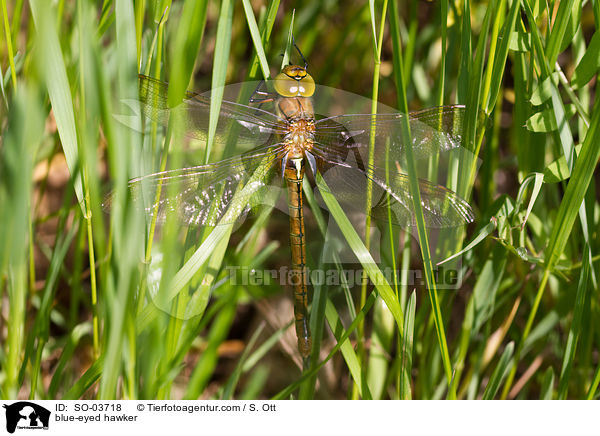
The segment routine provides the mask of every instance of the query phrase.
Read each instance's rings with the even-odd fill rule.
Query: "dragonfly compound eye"
[[[297,66],[286,66],[284,70],[275,77],[274,84],[275,90],[281,97],[311,97],[315,90],[315,84],[311,75],[307,73],[305,68]]]

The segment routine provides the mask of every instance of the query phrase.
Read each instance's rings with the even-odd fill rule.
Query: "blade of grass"
[[[102,374],[103,366],[103,357],[101,356],[98,360],[94,361],[90,367],[75,383],[63,396],[63,400],[73,400],[80,399],[86,391],[92,387],[95,382],[99,379]]]
[[[394,337],[394,319],[382,300],[378,300],[373,310],[373,323],[372,332],[370,338],[370,351],[367,364],[367,380],[368,386],[372,394],[375,399],[381,399],[385,391],[389,362],[390,359],[388,353],[391,348],[392,341]]]
[[[42,57],[39,61],[43,71],[45,72],[44,76],[62,146],[71,175],[74,179],[74,188],[77,198],[84,213],[84,197],[81,178],[78,170],[79,166],[78,145],[73,106],[73,101],[63,55],[55,26],[54,14],[48,2],[41,0],[32,0],[30,4],[32,13],[37,29],[38,35],[37,40],[40,45],[38,54]]]
[[[428,237],[423,212],[419,184],[416,173],[415,163],[412,151],[412,142],[408,122],[408,117],[402,117],[405,121],[402,126],[403,138],[403,143],[408,145],[406,148],[406,167],[409,180],[409,188],[412,200],[412,205],[415,216],[416,227],[424,269],[425,280],[432,309],[437,337],[447,382],[450,388],[448,394],[451,399],[455,398],[455,393],[452,383],[452,368],[444,329],[444,325],[438,297]]]
[[[409,297],[405,312],[404,336],[402,336],[401,361],[402,367],[399,372],[400,376],[399,390],[400,394],[399,399],[409,400],[412,398],[411,387],[411,379],[409,375],[412,371],[414,335],[414,331],[416,304],[416,294],[414,290]]]
[[[559,1],[558,11],[551,30],[550,35],[547,41],[545,54],[549,65],[554,65],[557,59],[567,28],[567,24],[571,15],[571,14],[575,0]]]
[[[378,267],[353,226],[341,208],[335,197],[330,191],[319,172],[316,176],[316,181],[323,199],[327,207],[337,223],[353,252],[363,267],[365,271],[390,310],[397,324],[399,331],[402,332],[404,320],[403,314],[394,292],[387,281],[384,275]]]
[[[86,91],[87,78],[91,73],[93,63],[90,58],[92,50],[96,48],[92,44],[86,29],[92,28],[93,24],[89,18],[91,11],[86,3],[81,3],[77,9],[77,17],[79,29],[82,35],[79,39],[79,49],[82,54],[79,64],[80,97],[81,103],[77,118],[80,135],[79,146],[79,155],[82,159],[81,172],[84,190],[84,206],[85,213],[83,218],[86,222],[86,229],[88,244],[88,257],[90,268],[90,288],[92,309],[93,339],[93,349],[94,357],[97,358],[100,352],[99,347],[99,322],[98,317],[96,267],[92,220],[92,206],[90,190],[92,187],[90,182],[89,169],[95,163],[95,159],[89,157],[94,155],[92,146],[87,141],[91,143],[96,136],[88,122],[90,118],[88,113]],[[96,175],[94,171],[92,178]],[[97,177],[93,180],[97,182]]]
[[[382,7],[379,33],[376,29],[375,4],[374,0],[369,1],[372,34],[374,62],[371,101],[371,118],[372,122],[370,131],[368,155],[368,167],[372,169],[374,161],[376,128],[375,119],[379,95],[379,86],[381,62],[381,54],[387,9],[388,0],[384,0]],[[370,248],[371,224],[371,217],[368,212],[372,209],[372,180],[368,177],[366,188],[366,197],[365,210],[366,214],[365,227],[365,237],[364,242],[367,252]],[[359,323],[357,331],[357,352],[363,371],[361,376],[365,385],[367,375],[366,352],[364,345],[365,332],[364,323]],[[361,286],[360,299],[359,307],[363,306],[366,300],[367,292],[367,282],[366,277]],[[352,396],[354,399],[358,399],[358,387],[354,384]]]
[[[256,53],[258,57],[260,66],[265,80],[269,80],[270,74],[269,67],[261,40],[260,32],[253,13],[249,0],[243,0],[242,2],[244,9],[248,26]]]
[[[32,384],[30,390],[30,399],[34,399],[37,388],[37,379],[41,372],[41,354],[50,337],[50,331],[51,325],[50,321],[53,301],[55,296],[57,282],[59,271],[63,264],[65,257],[73,239],[79,229],[77,225],[72,226],[66,233],[62,234],[64,230],[69,209],[64,207],[60,219],[59,226],[61,237],[56,241],[51,260],[49,270],[47,275],[39,309],[37,313],[33,329],[34,334],[30,336],[28,347],[26,354],[37,354],[35,361],[32,366]],[[24,375],[19,378],[22,380]]]
[[[470,344],[479,336],[494,312],[501,282],[504,278],[507,260],[505,250],[498,244],[493,250],[485,261],[475,283],[472,294],[468,301],[465,311],[465,317],[461,327],[461,331],[458,348],[455,354],[455,382],[457,386],[461,379]],[[482,350],[480,364],[478,361],[478,371],[483,371],[487,365],[485,354],[487,350]],[[471,379],[472,375],[468,374],[463,382],[463,386]],[[500,345],[499,340],[496,348]]]
[[[595,32],[583,56],[579,62],[571,79],[572,86],[576,89],[580,88],[587,84],[597,73],[600,68],[600,32]]]
[[[540,397],[541,400],[551,400],[553,392],[555,375],[553,370],[550,366],[545,373],[542,385]]]
[[[184,394],[184,400],[197,399],[204,390],[212,374],[217,362],[218,356],[218,347],[226,338],[234,318],[237,305],[236,302],[236,293],[235,288],[231,295],[227,298],[228,302],[219,312],[213,322],[207,341],[207,348],[203,351],[197,364],[192,373],[188,384]]]
[[[301,377],[296,381],[275,395],[272,399],[284,399],[289,397],[298,387],[302,383],[309,378],[314,376],[342,347],[357,327],[358,323],[362,321],[375,302],[377,297],[376,292],[372,292],[367,299],[365,306],[358,312],[356,317],[344,332],[326,358],[317,365],[312,366],[308,371],[303,372]]]
[[[532,308],[523,332],[521,345],[525,342],[531,330],[540,301],[551,273],[564,250],[575,221],[582,206],[584,197],[595,170],[596,164],[600,156],[600,99],[598,99],[594,106],[590,128],[587,133],[582,146],[581,153],[576,162],[558,211],[552,230],[546,252],[545,268]],[[517,350],[511,371],[504,388],[502,398],[506,397],[516,373],[521,346]]]
[[[65,377],[68,373],[68,367],[82,338],[91,334],[91,325],[89,322],[85,322],[76,326],[72,329],[67,342],[61,353],[48,389],[48,398],[56,398],[58,390],[66,386]]]
[[[514,351],[514,342],[510,342],[506,347],[500,358],[500,360],[493,373],[491,378],[487,385],[483,395],[482,399],[486,400],[490,400],[494,398],[499,389],[501,383],[506,374],[510,364],[510,361]]]
[[[231,376],[225,386],[221,399],[228,400],[233,398],[234,391],[237,386],[239,382],[240,377],[243,371],[244,365],[248,358],[252,349],[257,341],[260,335],[264,329],[265,324],[260,324],[258,328],[254,332],[248,342],[236,366]]]
[[[397,0],[392,0],[391,4],[390,23],[390,29],[392,37],[393,59],[397,104],[400,111],[404,113],[408,113],[408,103],[406,93],[405,71],[406,63],[403,54],[400,33],[399,13]],[[397,391],[401,398],[406,398],[406,391],[411,389],[409,385],[407,389],[404,385],[404,380],[410,380],[410,373],[406,372],[409,368],[408,362],[403,361],[406,357],[403,353],[400,357],[402,360],[399,366],[400,373],[397,375],[398,383]],[[410,252],[409,245],[411,239],[407,237],[407,241],[405,244],[405,250],[403,250],[403,259],[407,267],[410,260]],[[406,276],[408,272],[408,268],[402,268],[403,279],[401,283],[407,283]],[[402,335],[398,335],[398,344],[403,344],[406,340]],[[392,266],[395,272],[396,267],[395,259]],[[406,288],[403,288],[403,296],[406,296]],[[413,50],[409,45],[408,49]],[[395,252],[393,245],[392,252]]]
[[[212,256],[223,244],[227,244],[234,226],[230,223],[235,221],[245,205],[259,187],[255,182],[262,173],[261,166],[248,181],[244,187],[235,193],[227,212],[222,218],[219,224],[212,229],[210,233],[202,243],[179,270],[164,289],[164,293],[158,296],[161,307],[168,307],[173,299],[181,292],[204,264],[209,260],[214,267],[222,262],[222,256],[216,257]],[[159,312],[153,304],[145,307],[137,320],[137,330],[141,331],[150,326]],[[206,285],[203,289],[203,295],[211,290]],[[265,157],[261,165],[266,165],[269,157]]]
[[[412,141],[407,117],[402,117],[402,127],[403,143],[408,145],[406,149],[407,172],[409,179],[409,185],[415,217],[417,232],[423,263],[426,284],[433,312],[435,327],[447,382],[450,387],[449,398],[455,398],[456,394],[452,386],[452,369],[444,329],[444,325],[440,308],[434,276],[429,244],[422,207],[419,185],[416,173],[415,163],[412,151]],[[402,68],[398,68],[396,75],[397,90],[399,103],[404,105],[399,108],[401,112],[408,113],[407,103],[405,97],[405,85]],[[400,41],[395,39],[394,55],[398,57],[401,66],[402,54]]]
[[[210,113],[209,122],[208,135],[204,157],[204,163],[208,164],[216,132],[217,123],[224,91],[230,50],[234,2],[231,0],[222,0],[217,27],[217,33],[216,37],[211,86]]]
[[[596,369],[593,379],[586,397],[587,400],[593,400],[596,394],[596,391],[600,383],[600,364]]]
[[[471,77],[472,55],[472,42],[471,21],[470,17],[471,13],[470,2],[469,0],[465,0],[463,4],[461,19],[460,50],[460,56],[458,76],[457,87],[457,94],[456,101],[460,104],[467,104],[470,90],[469,85],[469,78]]]
[[[16,91],[17,87],[17,81],[13,50],[13,45],[10,28],[10,25],[8,21],[8,15],[6,3],[6,0],[2,0],[1,3],[6,42],[6,46],[7,50],[9,64],[11,72],[11,77],[14,91]]]
[[[440,3],[440,26],[441,44],[439,74],[439,78],[436,84],[437,90],[435,101],[435,105],[440,106],[444,104],[445,81],[446,71],[446,63],[447,41],[447,32],[448,10],[448,0],[442,0]]]
[[[590,264],[591,264],[589,247],[586,245],[583,250],[582,267],[575,299],[575,305],[573,311],[573,318],[569,332],[568,338],[564,353],[558,389],[558,399],[567,399],[567,392],[576,350],[581,331],[581,324],[588,287],[590,276]]]
[[[208,0],[194,1],[186,0],[183,6],[180,20],[172,47],[173,54],[171,66],[171,75],[172,79],[169,86],[168,97],[169,106],[172,107],[181,102],[184,96],[191,78],[196,57],[202,41],[206,25],[208,4]]]
[[[339,340],[342,334],[343,326],[334,306],[323,288],[315,286],[311,312],[311,329],[313,333],[313,350],[310,366],[317,366],[324,320],[326,319],[333,334]],[[361,366],[353,347],[349,340],[345,340],[340,349],[354,382],[364,399],[372,397],[367,384],[363,384]],[[341,284],[348,303],[348,310],[351,318],[356,318],[356,312],[350,296],[350,290],[343,271],[343,267],[338,255],[329,244],[325,244],[323,257],[332,258],[341,278]],[[327,237],[327,226],[322,211],[318,205],[311,186],[305,178],[304,187],[304,192],[307,203],[312,210],[323,239]],[[316,375],[310,379],[309,383],[302,383],[299,398],[313,398],[316,381]],[[304,387],[310,384],[310,389]],[[308,390],[303,393],[303,388]]]
[[[30,212],[30,199],[32,195],[32,180],[33,162],[31,157],[35,155],[43,130],[45,114],[39,109],[43,107],[37,97],[40,93],[40,89],[22,87],[13,103],[7,125],[2,136],[3,143],[0,152],[0,218],[2,224],[0,231],[0,275],[6,278],[2,285],[7,288],[8,306],[7,329],[5,342],[7,347],[1,355],[5,376],[1,383],[3,398],[16,398],[21,387],[19,373],[20,362],[23,357],[23,341],[27,333],[26,314],[28,290],[27,272],[28,220]],[[23,365],[28,364],[25,358]]]
[[[495,52],[493,69],[488,70],[490,71],[489,78],[488,92],[484,92],[486,104],[484,109],[486,113],[490,114],[494,108],[499,94],[502,81],[506,69],[505,67],[508,55],[510,42],[510,36],[514,31],[517,16],[519,11],[519,1],[513,0],[506,19],[504,23],[502,35],[499,35],[497,31],[493,31],[492,38],[497,34],[500,41]]]
[[[112,211],[112,228],[114,235],[114,251],[118,260],[118,264],[109,278],[104,294],[106,311],[110,314],[106,320],[104,361],[102,375],[97,398],[108,399],[116,398],[119,380],[124,362],[132,356],[123,357],[123,344],[134,339],[124,333],[130,321],[129,317],[133,310],[133,301],[139,282],[138,259],[142,236],[139,231],[142,217],[133,211],[130,202],[128,207],[126,192],[127,180],[132,170],[140,162],[133,156],[139,142],[139,136],[122,126],[118,126],[114,136],[108,136],[113,142],[108,142],[111,161],[111,172],[116,183],[116,194],[124,200],[117,203]],[[135,18],[132,4],[124,0],[118,0],[115,4],[115,18],[116,36],[118,41],[117,50],[118,65],[117,72],[118,90],[121,97],[127,99],[137,99],[135,23]],[[105,126],[110,129],[113,122],[111,112]]]
[[[264,19],[261,23],[261,32],[260,46],[264,53],[264,48],[269,42],[279,6],[279,0],[270,0],[268,6]],[[257,73],[259,66],[263,69],[265,69],[258,55],[258,51],[257,49],[252,60],[250,69],[247,76],[249,80],[257,80]],[[270,74],[264,79],[266,80],[270,78]],[[267,63],[267,71],[270,71]]]
[[[484,69],[486,62],[485,55],[490,24],[493,14],[497,8],[497,1],[493,0],[486,11],[477,43],[475,57],[470,68],[470,73],[468,81],[467,105],[469,108],[466,118],[464,128],[464,146],[476,156],[479,156],[481,146],[485,129],[478,130],[480,111],[483,99],[484,91],[487,87],[485,84]],[[460,174],[464,181],[458,185],[459,189],[458,194],[463,198],[469,198],[470,191],[475,182],[475,178],[477,166],[477,159],[473,159],[470,171],[465,171]]]
[[[293,46],[294,36],[293,36],[295,16],[295,9],[294,9],[291,16],[290,25],[288,29],[287,38],[284,52],[282,60],[281,69],[290,64],[291,64],[291,51]]]
[[[371,399],[373,398],[369,389],[369,385],[363,385],[363,372],[360,361],[349,339],[345,339],[341,344],[340,349],[353,380],[357,387],[358,391],[364,399]],[[344,327],[333,303],[327,299],[325,312],[325,316],[335,338],[340,342],[343,336]]]

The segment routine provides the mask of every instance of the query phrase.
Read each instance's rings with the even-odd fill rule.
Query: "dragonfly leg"
[[[260,107],[261,104],[274,101],[277,96],[276,94],[260,90],[260,87],[264,84],[264,80],[261,80],[254,91],[249,100],[249,103],[256,104]]]

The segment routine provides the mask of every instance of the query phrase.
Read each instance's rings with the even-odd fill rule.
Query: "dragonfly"
[[[306,366],[312,347],[312,341],[308,318],[309,285],[307,279],[306,236],[304,218],[303,182],[308,172],[322,177],[328,188],[345,210],[358,209],[376,219],[404,227],[416,226],[415,212],[408,176],[405,172],[407,147],[411,147],[415,160],[434,158],[442,153],[461,147],[461,132],[466,110],[464,106],[442,106],[409,113],[353,114],[317,117],[312,103],[316,87],[305,60],[304,65],[286,65],[273,80],[274,93],[261,92],[247,105],[231,101],[222,101],[218,118],[216,138],[224,137],[233,125],[237,129],[235,139],[237,144],[251,147],[250,151],[210,164],[163,171],[129,180],[129,188],[135,201],[143,201],[143,209],[149,218],[164,221],[169,213],[175,213],[186,226],[213,226],[238,222],[250,212],[274,203],[279,192],[286,192],[289,217],[292,283],[294,299],[294,319],[299,352]],[[211,97],[188,91],[178,106],[168,106],[168,84],[140,74],[139,79],[141,108],[147,117],[165,126],[176,111],[182,117],[185,133],[192,138],[206,140],[209,127]],[[466,225],[474,220],[472,207],[454,191],[425,179],[419,179],[418,186],[426,227],[442,228]],[[402,140],[401,126],[407,122],[410,128],[410,144]],[[371,190],[371,209],[365,212],[367,188]],[[268,101],[275,106],[274,112],[262,108]]]

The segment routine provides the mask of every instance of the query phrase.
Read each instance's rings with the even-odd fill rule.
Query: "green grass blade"
[[[231,0],[222,0],[218,23],[213,64],[211,87],[210,114],[208,134],[204,159],[204,164],[208,163],[212,148],[216,131],[218,116],[220,109],[226,80],[227,68],[230,50],[234,2]]]
[[[246,19],[253,43],[255,49],[257,54],[263,75],[264,80],[268,80],[270,77],[270,73],[268,64],[262,43],[259,30],[249,0],[243,0],[242,2],[244,9]]]
[[[593,379],[586,397],[586,399],[590,400],[595,398],[596,392],[600,383],[600,365],[598,365],[595,372]]]
[[[367,299],[362,309],[358,312],[356,317],[344,332],[326,358],[317,365],[310,368],[309,371],[304,371],[301,377],[295,382],[276,394],[272,399],[283,399],[287,398],[296,390],[298,386],[311,377],[314,377],[317,373],[342,347],[357,327],[359,323],[363,321],[366,314],[370,310],[377,298],[376,292],[372,292]]]
[[[353,382],[357,385],[358,390],[364,399],[371,399],[373,398],[369,390],[369,385],[363,385],[363,381],[361,363],[352,345],[348,339],[346,339],[341,342],[340,350],[352,377]],[[334,335],[338,341],[340,343],[344,329],[341,319],[340,319],[332,302],[329,299],[326,304],[325,316],[330,327]]]
[[[0,273],[0,304],[6,326],[0,334],[0,394],[1,398],[78,399],[269,398],[365,398],[463,399],[516,397],[526,399],[599,398],[597,299],[599,205],[597,180],[600,136],[595,77],[600,67],[600,3],[577,0],[554,2],[499,0],[431,3],[393,0],[305,2],[293,12],[288,3],[190,0],[0,1],[5,43],[0,43]],[[309,370],[301,373],[291,326],[293,322],[283,269],[289,264],[288,218],[275,207],[257,210],[259,217],[234,230],[225,224],[212,228],[181,227],[177,212],[154,227],[128,189],[127,180],[163,169],[189,167],[239,155],[238,138],[248,125],[234,122],[222,137],[218,125],[209,157],[203,140],[187,137],[190,118],[170,117],[168,129],[142,121],[143,133],[118,122],[137,117],[137,74],[140,68],[168,81],[171,107],[190,89],[213,90],[213,121],[221,84],[246,82],[238,88],[225,88],[223,98],[247,105],[258,80],[265,78],[288,41],[285,62],[302,63],[292,43],[292,30],[317,83],[372,97],[385,105],[395,102],[401,113],[445,102],[466,104],[462,145],[481,152],[481,167],[442,153],[429,161],[427,175],[470,202],[480,219],[451,242],[427,227],[433,261],[448,258],[434,268],[438,297],[417,293],[425,285],[419,250],[408,234],[387,222],[371,231],[379,237],[381,262],[375,265],[357,217],[331,204],[327,213],[310,173],[303,187],[306,200],[307,264],[311,272],[310,326],[314,338]],[[318,116],[370,113],[371,103],[331,98],[319,91],[314,97]],[[463,280],[460,292],[439,292],[451,272]],[[364,276],[375,282],[361,307],[360,285]],[[102,198],[112,189],[116,196],[109,214],[103,211]],[[246,114],[272,112],[276,105],[266,102]],[[494,122],[480,129],[478,106]],[[341,249],[355,262],[357,253],[363,264],[342,264]],[[180,194],[170,183],[161,195]],[[406,129],[405,138],[429,139]],[[505,345],[515,341],[508,364]]]
[[[207,340],[207,347],[202,354],[191,376],[184,395],[184,399],[197,399],[204,390],[209,380],[216,365],[218,357],[218,348],[223,341],[227,336],[234,318],[236,306],[235,295],[230,296],[227,306],[223,307],[214,320],[209,334]]]
[[[5,38],[7,47],[8,57],[11,73],[11,78],[14,90],[18,89],[17,88],[17,81],[15,64],[13,50],[13,43],[10,29],[10,25],[8,21],[8,15],[6,3],[6,0],[2,0],[1,3],[2,12],[4,28],[5,32]]]
[[[37,343],[31,340],[26,351],[26,355],[36,352],[41,354],[50,336],[50,331],[51,325],[50,321],[53,302],[57,285],[58,276],[60,269],[64,263],[65,257],[72,241],[79,227],[75,225],[57,242],[53,253],[40,304],[39,310],[36,317],[33,330],[36,333],[29,338],[37,338]],[[30,398],[34,399],[37,388],[36,382],[37,375],[41,373],[39,366],[40,362],[36,360],[36,362],[33,366],[32,371],[34,375],[31,388]],[[59,226],[64,228],[67,216],[65,214],[61,217]]]
[[[339,341],[344,328],[339,316],[331,301],[327,296],[324,288],[315,286],[311,312],[311,329],[313,333],[313,353],[311,357],[311,367],[317,366],[323,326],[323,320],[326,320],[335,337]],[[363,382],[363,371],[357,355],[350,341],[346,339],[341,345],[340,349],[351,376],[358,390],[364,398],[372,398],[368,385]],[[323,240],[327,239],[327,225],[321,209],[318,205],[311,187],[305,178],[304,187],[304,194],[308,204],[314,215]],[[343,265],[338,256],[330,246],[325,243],[323,257],[333,258],[337,270],[343,280],[341,284],[347,299],[349,315],[356,319],[355,309],[350,296],[350,290],[343,273]],[[316,377],[312,378],[310,387],[311,399],[314,394],[314,386],[316,382]],[[299,398],[308,398],[302,390],[307,384],[302,383]],[[319,268],[323,268],[323,263],[319,263]]]
[[[544,170],[544,183],[548,184],[553,183],[557,183],[566,180],[570,177],[570,173],[565,156],[561,155],[558,159],[555,160],[547,166]],[[581,150],[581,144],[575,147],[575,152],[578,156]]]
[[[467,104],[470,90],[469,85],[469,78],[471,77],[472,55],[472,37],[471,20],[470,16],[471,12],[469,0],[465,0],[463,6],[461,17],[460,54],[460,59],[458,75],[457,92],[457,102],[461,104]]]
[[[549,100],[552,96],[553,83],[556,83],[558,80],[558,73],[554,73],[547,77],[539,83],[537,87],[532,92],[530,100],[532,104],[536,106],[540,105]]]
[[[497,47],[494,63],[490,76],[490,84],[484,111],[489,114],[494,109],[498,95],[500,91],[501,83],[504,76],[505,68],[509,50],[509,46],[511,38],[509,37],[513,32],[515,25],[517,16],[519,11],[519,1],[513,0],[506,19],[504,23],[502,35],[498,35],[500,43]]]
[[[568,0],[559,2],[558,12],[554,21],[554,23],[547,42],[546,49],[546,55],[549,65],[554,65],[560,52],[564,37],[567,30],[567,25],[572,13],[574,4],[577,3],[576,8],[580,8],[581,1]]]
[[[546,252],[546,271],[552,269],[556,264],[565,247],[586,192],[594,174],[596,164],[600,156],[600,100],[597,100],[592,115],[590,126],[582,145],[581,152],[576,162],[564,196],[561,202],[556,219],[553,226]]]
[[[94,384],[101,377],[104,364],[103,356],[98,359],[88,369],[71,387],[62,397],[63,400],[73,400],[80,399]]]
[[[560,129],[556,120],[554,109],[550,108],[534,114],[527,120],[526,126],[528,130],[535,132],[548,132]],[[575,105],[565,106],[565,122],[575,114],[576,110]]]
[[[413,352],[414,342],[414,330],[416,306],[416,293],[413,291],[409,297],[405,312],[404,334],[402,337],[402,350],[400,354],[401,358],[400,383],[399,382],[400,399],[408,400],[412,398],[411,387],[411,380],[409,376],[412,371]]]
[[[567,394],[568,386],[575,357],[577,346],[581,332],[581,323],[586,301],[590,276],[590,269],[591,261],[589,247],[585,244],[583,251],[582,267],[575,299],[575,305],[573,311],[573,318],[569,332],[568,338],[564,353],[558,389],[558,399],[567,399]]]
[[[552,398],[555,377],[553,369],[549,367],[546,372],[545,372],[540,396],[540,400],[551,400]]]
[[[126,340],[126,327],[131,321],[128,314],[132,313],[133,300],[138,282],[137,272],[139,251],[141,247],[141,217],[120,203],[112,211],[115,250],[118,254],[120,262],[115,270],[119,272],[107,286],[110,291],[104,293],[106,310],[110,315],[105,332],[105,349],[103,369],[98,394],[98,398],[109,399],[116,398],[118,385],[124,360],[128,357],[123,355],[123,344]],[[137,78],[135,30],[135,19],[133,7],[129,1],[117,0],[115,7],[116,34],[120,41],[117,54],[119,60],[117,73],[120,97],[125,98],[137,98]],[[135,149],[138,137],[131,131],[121,126],[113,135],[109,133],[111,141],[111,170],[116,182],[116,193],[125,199],[126,182],[132,168],[136,164],[130,151]],[[105,121],[107,127],[112,125],[112,117]],[[130,147],[124,150],[122,146],[125,142]]]
[[[400,36],[400,26],[399,19],[398,0],[391,0],[390,25],[390,29],[392,37],[393,60],[394,70],[394,76],[396,87],[396,92],[398,108],[402,113],[408,113],[408,104],[406,94],[406,81],[404,73],[404,59],[402,51],[402,44]]]
[[[72,96],[63,55],[55,26],[54,15],[48,2],[41,0],[32,0],[30,4],[33,17],[37,27],[38,34],[40,61],[41,68],[45,72],[44,76],[63,149],[71,175],[74,179],[74,187],[77,198],[84,213],[84,198],[82,184],[79,169],[78,144]]]
[[[294,34],[295,8],[292,12],[290,23],[288,30],[285,48],[284,52],[281,66],[281,70],[286,66],[291,64],[291,53],[293,45],[294,38]]]
[[[261,29],[260,33],[261,37],[260,48],[264,51],[269,42],[279,7],[279,0],[270,0],[264,18],[261,23]],[[256,80],[258,76],[258,67],[264,68],[256,52],[253,58],[250,69],[247,76],[250,80]],[[267,62],[267,69],[270,73],[270,70]]]
[[[330,190],[326,186],[325,182],[320,174],[317,174],[316,179],[322,197],[330,212],[336,221],[350,247],[371,280],[393,315],[399,330],[401,333],[403,326],[403,313],[397,300],[395,294],[381,271],[366,248],[354,227],[348,219]]]
[[[26,304],[29,292],[27,277],[28,222],[31,209],[33,160],[31,158],[36,152],[43,130],[43,120],[45,116],[40,109],[42,104],[36,97],[40,89],[22,87],[13,103],[6,129],[2,133],[2,145],[0,151],[0,219],[3,224],[0,228],[0,275],[6,279],[0,281],[7,291],[8,308],[7,327],[7,331],[0,359],[5,376],[1,383],[3,398],[16,398],[21,387],[19,371],[23,357],[23,343],[27,333],[26,313]],[[22,367],[27,365],[26,358]]]
[[[585,85],[596,75],[600,68],[600,32],[595,32],[583,56],[579,62],[572,77],[571,82],[573,88],[577,89],[582,87]]]
[[[230,378],[225,386],[221,399],[228,400],[233,398],[234,391],[238,384],[241,374],[242,374],[244,365],[248,358],[251,350],[254,346],[264,328],[264,324],[261,324],[255,331],[251,337]]]
[[[376,21],[374,5],[375,1],[369,1],[371,23],[372,27],[373,53],[374,62],[371,99],[371,115],[373,120],[376,114],[379,96],[380,69],[381,67],[381,51],[388,1],[384,0],[382,7],[382,14],[379,32],[376,31]],[[366,214],[365,225],[365,235],[364,244],[367,251],[371,248],[371,217],[368,213],[372,207],[372,180],[368,177],[366,187],[366,195],[365,210]],[[358,338],[357,349],[360,360],[364,362],[363,369],[366,369],[366,351],[364,345],[365,332],[364,323],[359,323],[357,334]],[[374,161],[376,128],[374,122],[370,130],[368,154],[367,162],[368,167],[372,167]],[[367,282],[365,279],[361,285],[360,300],[360,307],[365,303],[367,292]],[[356,399],[358,390],[354,389],[352,398]],[[366,372],[364,376],[366,380]]]
[[[482,399],[486,400],[490,400],[494,398],[499,389],[501,383],[506,374],[509,367],[510,363],[514,350],[514,342],[510,342],[506,347],[500,358],[499,362],[494,371],[487,385],[483,395]]]
[[[172,50],[171,77],[168,99],[170,106],[174,106],[181,101],[184,96],[191,78],[196,57],[200,47],[204,33],[207,19],[208,0],[196,1],[187,0],[184,4],[180,20],[175,37]]]
[[[428,237],[425,225],[420,193],[411,146],[406,146],[407,170],[409,179],[410,191],[413,203],[417,232],[423,263],[426,284],[433,310],[436,332],[448,384],[451,385],[452,375],[452,369],[444,329],[444,324],[442,318],[433,271],[433,266],[430,251]],[[399,67],[396,73],[396,80],[399,96],[397,101],[406,105],[406,100],[404,97],[405,82],[402,74],[403,69]],[[412,144],[410,133],[410,128],[407,117],[401,117],[405,121],[402,125],[403,144]],[[394,53],[398,57],[400,66],[402,57],[400,41],[394,38]],[[408,111],[406,107],[401,107],[400,110]],[[453,397],[456,393],[450,392],[450,397]],[[394,14],[395,10],[394,8],[391,13]],[[397,25],[393,23],[393,28]],[[392,17],[392,21],[396,18]]]
[[[371,346],[367,366],[367,380],[370,391],[375,399],[383,399],[384,390],[388,376],[389,362],[389,356],[387,351],[391,348],[394,335],[394,319],[381,299],[375,305],[373,312],[373,329],[370,339]]]
[[[476,246],[481,243],[496,229],[496,225],[494,222],[490,222],[480,229],[480,231],[473,238],[463,249],[459,251],[445,259],[437,263],[438,266],[457,258],[472,250]]]

